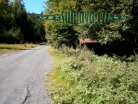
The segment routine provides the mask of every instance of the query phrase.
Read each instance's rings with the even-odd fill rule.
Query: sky
[[[47,1],[45,0],[23,0],[23,1],[25,5],[25,7],[27,11],[28,12],[32,13],[32,12],[36,13],[40,13],[45,10],[43,6],[45,6],[45,3],[43,3]]]

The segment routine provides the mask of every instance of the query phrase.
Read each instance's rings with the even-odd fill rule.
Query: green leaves
[[[114,104],[125,104],[138,103],[138,92],[137,94],[138,88],[138,77],[137,72],[138,74],[137,66],[138,68],[137,62],[122,62],[119,60],[114,59],[116,58],[111,58],[106,55],[102,56],[98,56],[93,54],[92,52],[86,50],[80,51],[82,52],[76,55],[70,54],[71,52],[72,54],[72,49],[67,49],[63,51],[62,49],[66,48],[65,47],[61,48],[62,52],[56,51],[59,52],[54,54],[58,55],[62,59],[67,59],[55,69],[52,71],[57,71],[57,73],[51,75],[52,79],[56,85],[61,85],[57,89],[53,89],[56,90],[51,92],[54,104],[58,104],[56,103],[62,104],[66,103],[71,104],[107,104],[105,103]],[[59,84],[58,82],[57,84],[57,79],[61,78],[60,79],[60,81],[58,80]],[[61,59],[57,59],[58,63],[60,63],[59,60]]]
[[[8,2],[4,0],[0,0],[0,42],[3,43],[18,43],[23,40],[29,42],[40,42],[45,41],[45,31],[41,20],[36,20],[32,13],[31,15],[26,12],[25,8],[23,3],[19,0],[10,1]]]
[[[63,10],[64,11],[70,11],[74,12],[75,11],[79,12],[82,11],[94,11],[95,13],[94,19],[96,20],[95,23],[93,24],[76,24],[64,25],[63,26],[62,21],[58,21],[54,22],[48,21],[45,22],[46,26],[47,36],[51,38],[53,38],[53,33],[55,37],[55,35],[59,35],[59,33],[61,33],[59,37],[65,37],[61,39],[63,39],[65,44],[68,45],[67,42],[69,34],[67,28],[65,31],[64,27],[67,27],[72,26],[72,30],[75,30],[73,31],[79,34],[79,36],[77,37],[95,39],[101,42],[101,44],[105,44],[108,45],[108,49],[105,53],[109,52],[111,54],[116,54],[121,55],[119,54],[128,55],[133,54],[133,53],[132,49],[137,47],[138,35],[137,27],[138,27],[137,9],[138,5],[137,0],[108,0],[104,1],[100,0],[81,0],[81,3],[80,0],[66,0],[65,2],[62,0],[56,1],[58,0],[48,0],[48,7],[46,10],[46,15],[57,14],[61,14]],[[105,15],[105,13],[100,11],[104,11],[107,13],[106,16],[108,18],[101,18]],[[101,17],[100,22],[105,23],[103,24],[99,24],[98,16]],[[68,23],[72,23],[70,19],[68,19]],[[118,50],[118,52],[114,52],[113,50]],[[60,32],[63,28],[64,32]],[[129,53],[125,51],[130,50]],[[119,50],[120,45],[121,43],[121,47]],[[125,48],[126,46],[127,44],[127,49]],[[66,21],[66,17],[65,15],[65,19]],[[74,39],[71,40],[74,41]],[[103,51],[102,48],[101,51]],[[100,12],[99,14],[97,13]],[[98,22],[97,24],[96,21]],[[56,36],[55,39],[56,41]]]

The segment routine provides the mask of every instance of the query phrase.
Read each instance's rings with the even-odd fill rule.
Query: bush
[[[94,54],[87,50],[88,51],[82,50],[84,51],[80,52],[78,56],[70,56],[68,60],[58,66],[58,69],[54,69],[59,71],[55,75],[61,78],[58,83],[54,82],[53,83],[60,84],[60,88],[56,88],[55,90],[51,92],[52,97],[55,104],[107,104],[134,104],[138,103],[138,75],[137,76],[138,70],[138,63],[136,62],[126,62],[114,59],[107,56],[108,55],[100,56],[94,55]],[[52,73],[52,76],[50,77],[54,77],[54,80],[58,80],[57,79]]]

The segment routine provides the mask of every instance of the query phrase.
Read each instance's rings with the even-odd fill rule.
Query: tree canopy
[[[105,51],[110,54],[127,55],[133,54],[133,49],[137,49],[138,35],[138,29],[137,31],[138,23],[138,1],[136,0],[104,0],[106,1],[100,0],[47,0],[45,3],[47,7],[45,13],[46,14],[61,14],[63,10],[64,11],[78,11],[76,12],[85,11],[96,11],[94,12],[104,11],[107,13],[126,15],[130,16],[131,18],[124,20],[116,21],[118,20],[110,21],[109,21],[104,24],[62,24],[61,21],[45,21],[47,33],[47,38],[52,44],[57,46],[61,46],[62,42],[69,46],[75,45],[78,37],[89,38],[98,40],[101,44],[101,45],[105,46],[104,51]],[[75,34],[76,33],[80,34],[79,35],[74,38]],[[71,27],[72,31],[70,32],[69,28],[67,27]],[[73,38],[68,38],[68,36],[70,36]],[[69,40],[73,42],[68,42]]]
[[[44,23],[40,20],[38,20],[34,18],[34,14],[25,12],[27,11],[22,0],[16,0],[12,1],[6,0],[0,0],[0,43],[19,43],[20,41],[29,42],[40,42],[45,41],[45,32],[43,24]]]

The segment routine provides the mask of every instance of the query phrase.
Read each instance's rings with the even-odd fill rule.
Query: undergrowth
[[[35,44],[25,44],[27,45],[23,44],[22,45],[20,44],[0,44],[0,54],[10,53],[13,52],[21,50],[25,50],[29,48],[34,48],[39,45]]]
[[[117,60],[113,58],[110,58],[106,55],[102,56],[98,56],[87,50],[76,50],[70,49],[66,47],[62,47],[60,50],[56,50],[52,51],[52,55],[55,59],[54,65],[54,69],[47,75],[47,78],[49,78],[51,82],[49,87],[47,87],[50,92],[51,96],[52,99],[54,104],[137,104],[138,102],[138,63],[136,62],[124,62]]]

